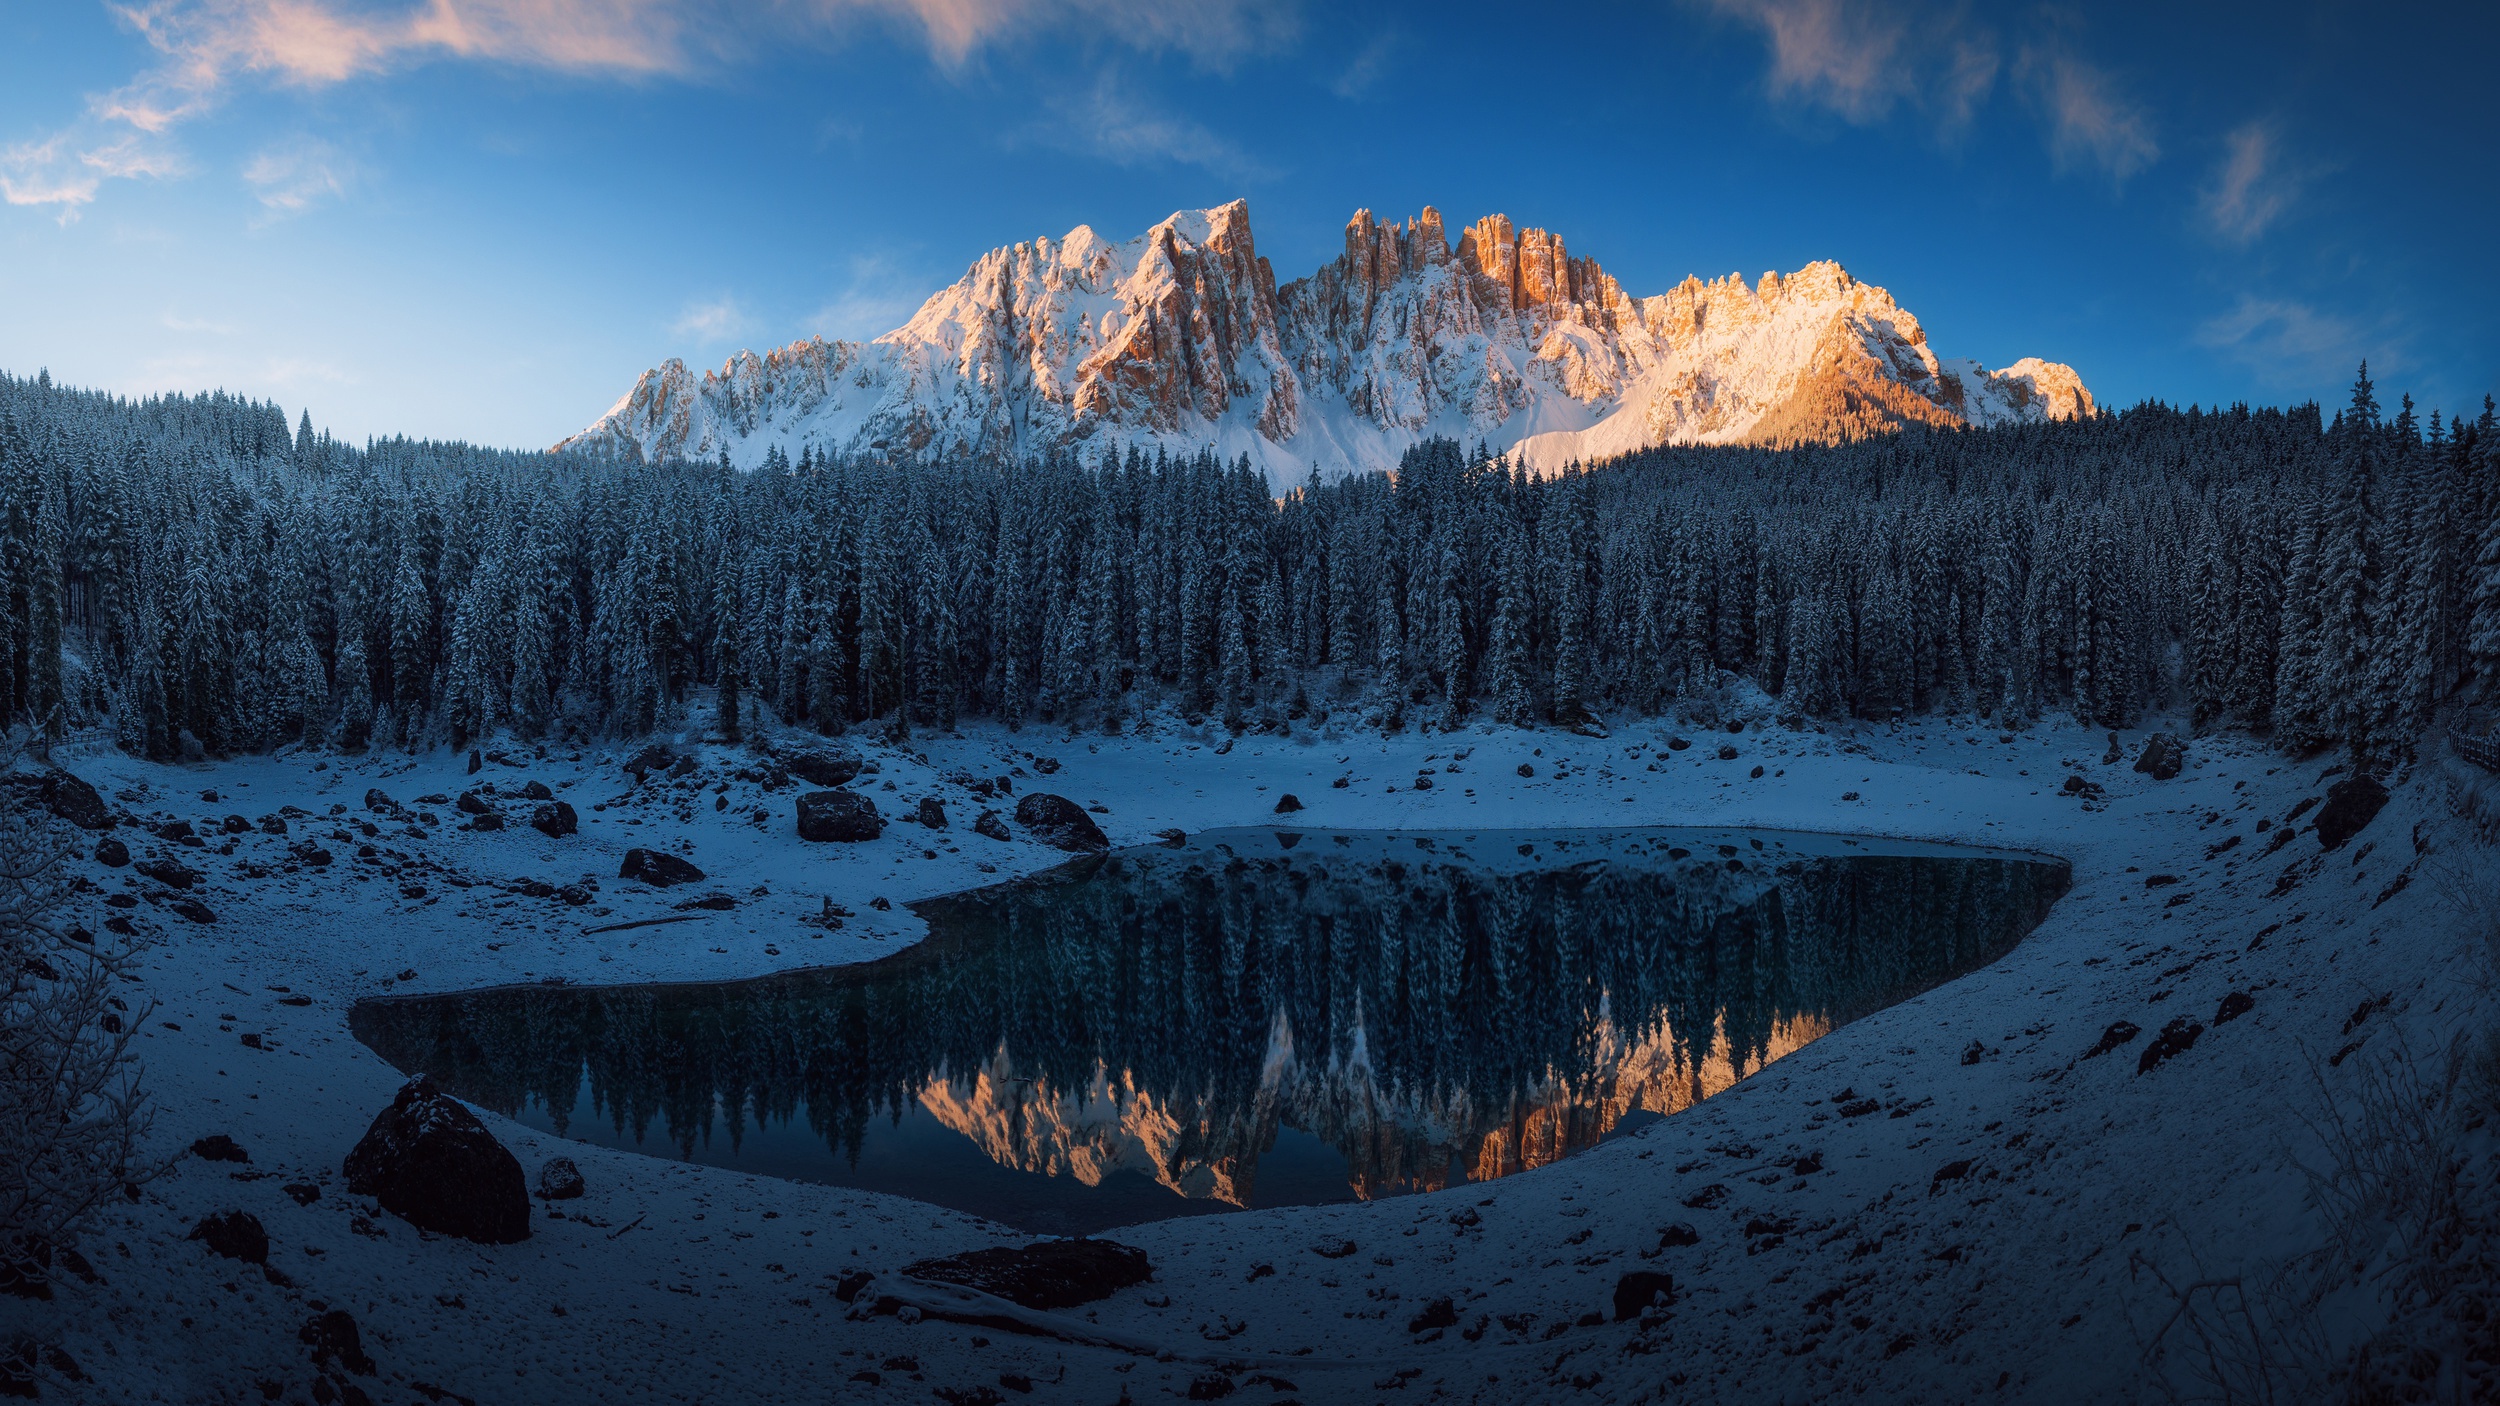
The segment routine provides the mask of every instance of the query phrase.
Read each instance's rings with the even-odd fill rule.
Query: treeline
[[[1175,713],[1241,727],[1574,724],[1715,703],[1746,679],[1805,716],[1967,713],[2012,726],[2055,713],[2114,728],[2156,709],[2379,757],[2403,753],[2442,704],[2500,665],[2500,440],[2489,401],[2474,421],[2382,414],[2365,372],[2345,409],[2195,411],[2152,405],[2094,419],[1984,431],[1913,431],[1826,448],[1666,448],[1547,480],[1445,440],[1418,446],[1394,476],[1364,475],[1276,499],[1245,462],[1145,454],[1011,463],[799,457],[744,475],[717,463],[634,465],[403,440],[344,445],[267,405],[219,395],[132,401],[1,376],[0,706],[48,731],[109,723],[134,753],[239,752],[300,740],[344,747],[458,745],[484,735],[625,735],[674,721],[701,689],[732,723],[764,714],[823,730],[949,728],[966,715],[1109,732]]]

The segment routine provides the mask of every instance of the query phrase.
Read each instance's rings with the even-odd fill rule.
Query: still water
[[[1384,1196],[1509,1175],[1565,1157],[1689,1106],[1844,1023],[1996,960],[2039,922],[2069,882],[2065,864],[2034,855],[1792,833],[1679,829],[1418,833],[1235,830],[1078,861],[1042,875],[918,904],[927,940],[879,961],[733,983],[519,988],[359,1002],[353,1033],[400,1070],[427,1072],[459,1097],[565,1137],[768,1175],[893,1192],[1042,1233],[1074,1234],[1173,1215]]]

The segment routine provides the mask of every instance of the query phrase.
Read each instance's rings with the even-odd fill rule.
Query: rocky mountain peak
[[[1998,372],[1934,356],[1920,323],[1885,292],[1827,261],[1759,278],[1688,279],[1659,296],[1633,298],[1592,258],[1572,256],[1561,235],[1487,214],[1451,238],[1433,206],[1401,224],[1359,209],[1345,226],[1343,254],[1283,287],[1256,248],[1246,201],[1208,209],[1177,212],[1136,238],[1114,244],[1087,227],[990,251],[895,330],[865,344],[809,338],[763,355],[743,352],[699,378],[674,359],[647,373],[606,417],[558,447],[647,458],[717,456],[751,467],[769,450],[1013,455],[1140,444],[1250,456],[1280,487],[1320,474],[1390,467],[1406,447],[1433,433],[1489,442],[1545,469],[1667,443],[1837,439],[1911,424],[1986,425],[2092,413],[2092,397],[2070,367],[2028,358]]]

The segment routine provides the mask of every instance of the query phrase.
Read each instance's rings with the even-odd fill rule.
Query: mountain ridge
[[[772,450],[1020,455],[1142,446],[1249,456],[1278,485],[1393,465],[1406,447],[1435,434],[1488,443],[1545,471],[1662,444],[1832,441],[1912,424],[1985,426],[2093,413],[2092,397],[2072,368],[2030,357],[1992,373],[1973,360],[1937,358],[1909,310],[1828,260],[1758,280],[1689,278],[1666,293],[1637,298],[1558,235],[1489,214],[1451,238],[1433,207],[1401,225],[1359,210],[1346,226],[1344,252],[1308,276],[1281,285],[1255,244],[1246,201],[1179,213],[1116,245],[1086,227],[989,251],[899,327],[867,343],[808,337],[763,354],[743,350],[699,377],[674,357],[646,373],[606,415],[556,448],[642,459],[717,457],[753,468]]]

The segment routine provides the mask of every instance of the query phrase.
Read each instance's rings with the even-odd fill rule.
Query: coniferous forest
[[[618,736],[676,722],[697,696],[730,725],[766,716],[824,731],[946,729],[968,717],[1109,733],[1175,714],[1246,728],[1576,725],[1709,703],[1746,679],[1803,717],[1981,716],[2008,727],[2055,715],[2118,728],[2157,710],[2383,760],[2403,755],[2442,707],[2500,665],[2500,435],[2489,399],[2474,420],[2382,410],[2365,369],[2343,409],[2183,411],[2156,404],[2082,420],[1981,431],[1910,430],[1832,447],[1670,447],[1547,479],[1444,439],[1415,447],[1394,476],[1357,476],[1276,498],[1246,462],[1147,454],[1015,463],[772,457],[760,473],[716,463],[625,463],[395,439],[348,446],[269,405],[217,394],[136,401],[0,377],[0,482],[6,482],[0,706],[43,732],[109,726],[127,750],[156,757],[247,752],[298,740],[347,748],[461,745],[478,736]]]

